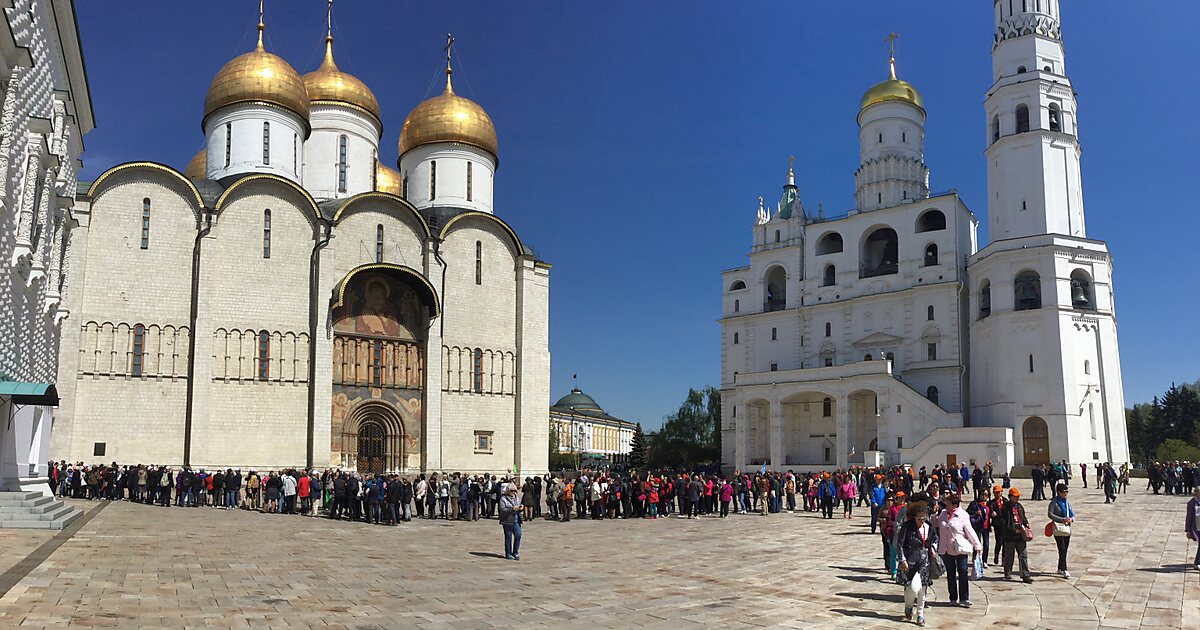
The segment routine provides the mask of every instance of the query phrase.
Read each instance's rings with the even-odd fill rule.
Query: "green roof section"
[[[53,406],[59,405],[59,398],[54,384],[32,383],[5,380],[0,382],[0,397],[6,397],[11,398],[12,402],[19,404],[27,404]]]

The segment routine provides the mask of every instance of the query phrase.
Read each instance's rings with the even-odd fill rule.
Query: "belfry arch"
[[[415,270],[392,264],[369,264],[353,269],[335,288],[331,301],[332,352],[331,463],[366,473],[397,472],[421,468],[420,438],[423,434],[426,384],[427,330],[440,312],[437,296],[431,284]]]

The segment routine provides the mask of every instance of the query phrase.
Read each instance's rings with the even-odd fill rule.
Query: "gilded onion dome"
[[[188,163],[183,172],[186,177],[193,179],[205,179],[207,174],[206,157],[206,148],[201,148],[191,159]]]
[[[304,83],[296,71],[283,59],[266,51],[263,46],[262,35],[264,26],[260,20],[258,42],[254,50],[236,57],[224,65],[212,80],[205,97],[204,115],[205,119],[218,109],[234,104],[255,102],[266,103],[291,111],[307,122],[309,118],[309,99]]]
[[[450,78],[451,71],[447,67],[446,84],[443,93],[420,103],[408,114],[399,135],[398,147],[400,156],[419,146],[436,143],[459,143],[477,147],[496,157],[498,153],[496,132],[491,120],[485,110],[476,103],[454,93]]]
[[[895,61],[893,56],[889,63],[889,78],[883,82],[877,84],[868,89],[861,98],[860,111],[874,104],[889,101],[898,101],[907,102],[919,108],[924,112],[923,100],[917,90],[912,85],[905,81],[897,79],[895,69]]]
[[[396,170],[388,167],[378,162],[376,166],[375,189],[377,191],[402,196],[402,179],[401,174]]]
[[[350,74],[340,71],[334,61],[332,49],[333,38],[327,35],[325,57],[320,66],[315,70],[306,74],[302,78],[310,103],[334,103],[348,106],[366,111],[378,121],[380,118],[380,108],[377,100],[373,93],[362,81]]]

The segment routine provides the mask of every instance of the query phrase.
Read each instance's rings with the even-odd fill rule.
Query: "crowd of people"
[[[55,494],[93,500],[124,500],[162,506],[233,508],[395,525],[415,518],[472,521],[495,519],[504,527],[506,559],[518,560],[522,523],[541,518],[566,522],[575,519],[656,519],[670,516],[727,518],[730,513],[766,515],[783,512],[816,512],[830,520],[839,505],[843,519],[868,516],[871,534],[880,535],[884,571],[905,589],[905,618],[924,624],[926,589],[944,573],[951,604],[971,607],[969,579],[979,579],[992,566],[1001,566],[1004,579],[1012,579],[1014,569],[1022,581],[1033,582],[1026,549],[1035,536],[1021,495],[1006,472],[997,477],[990,462],[981,466],[856,468],[826,472],[733,471],[730,476],[714,473],[581,471],[575,475],[549,474],[520,478],[494,474],[365,475],[351,471],[294,469],[264,472],[236,469],[214,470],[138,465],[89,465],[51,462],[51,486]],[[1054,496],[1048,500],[1045,535],[1053,537],[1058,549],[1058,575],[1069,579],[1067,560],[1072,526],[1077,516],[1068,500],[1074,467],[1064,462],[1034,467],[1032,501],[1046,501],[1045,488],[1051,486]],[[1151,466],[1149,490],[1191,495],[1185,529],[1189,537],[1200,542],[1200,490],[1194,465],[1176,462]],[[1127,490],[1131,466],[1094,465],[1091,487],[1104,491],[1108,503]],[[1088,465],[1079,465],[1080,480],[1087,489]],[[1195,566],[1200,571],[1200,549]]]

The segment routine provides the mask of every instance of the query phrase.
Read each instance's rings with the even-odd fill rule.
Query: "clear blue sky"
[[[985,0],[905,2],[408,2],[335,1],[335,50],[339,66],[366,81],[381,102],[385,129],[380,158],[394,164],[398,131],[409,109],[436,91],[446,31],[456,36],[456,90],[484,105],[497,126],[501,146],[495,209],[553,267],[551,279],[552,401],[568,392],[572,376],[610,412],[654,427],[682,401],[688,387],[719,383],[720,270],[745,264],[757,194],[777,200],[789,155],[795,155],[800,196],[809,208],[824,200],[827,216],[851,207],[857,155],[856,107],[863,90],[886,76],[886,34],[898,31],[898,73],[921,90],[928,110],[926,158],[934,191],[955,187],[981,220],[986,210],[983,96],[990,78],[991,4]],[[1173,382],[1200,378],[1200,339],[1193,324],[1200,309],[1196,185],[1200,178],[1200,79],[1194,33],[1200,6],[1195,0],[1160,0],[1148,11],[1130,10],[1124,1],[1064,2],[1067,70],[1078,92],[1088,236],[1108,240],[1113,255],[1126,402],[1146,401]],[[257,4],[251,0],[179,1],[76,2],[98,127],[86,139],[84,180],[124,160],[155,160],[181,167],[203,145],[200,124],[204,92],[219,66],[253,46]],[[325,1],[267,0],[268,47],[303,73],[317,67],[322,53]]]

